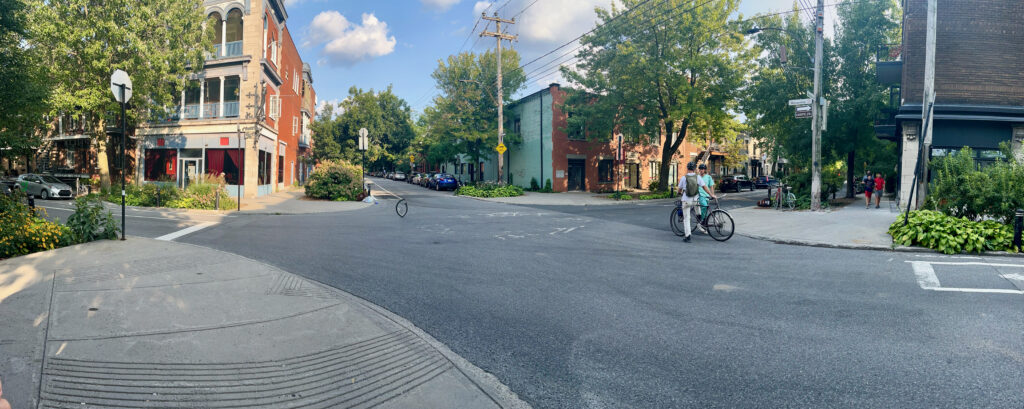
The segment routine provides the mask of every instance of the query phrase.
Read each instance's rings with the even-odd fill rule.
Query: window
[[[239,172],[243,165],[244,152],[241,152],[237,149],[206,149],[205,164],[206,168],[205,173],[212,176],[223,175],[227,184],[232,185],[244,184],[244,172]]]
[[[678,165],[675,161],[670,164],[669,173],[669,179],[671,183],[675,184],[679,182],[678,171]]]
[[[145,181],[153,181],[174,180],[176,172],[177,151],[174,149],[147,149],[145,153]]]
[[[299,91],[300,84],[301,82],[297,71],[295,71],[292,77],[292,83],[294,92],[297,94],[301,91]]]
[[[660,171],[660,162],[655,161],[651,161],[650,164],[650,179],[656,179],[659,177]]]
[[[599,183],[610,183],[614,182],[614,161],[610,159],[603,159],[599,161],[598,168],[598,179]]]
[[[284,171],[285,157],[283,156],[279,156],[277,181],[279,184],[284,182]]]
[[[299,119],[297,116],[293,116],[292,129],[292,134],[294,135],[298,134],[299,126]]]
[[[270,184],[271,176],[271,168],[272,156],[270,152],[263,151],[259,151],[258,178],[258,184],[263,185]]]
[[[515,119],[512,126],[513,130],[513,133],[519,134],[521,130],[521,123],[520,119]]]
[[[268,116],[276,121],[280,117],[281,101],[280,96],[276,95],[272,95],[269,99],[269,114]]]

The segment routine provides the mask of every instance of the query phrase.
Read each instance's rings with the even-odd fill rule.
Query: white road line
[[[919,261],[906,261],[912,266],[919,285],[922,289],[935,291],[952,292],[979,293],[987,293],[1010,294],[1024,295],[1024,291],[1019,290],[1003,289],[968,288],[946,287],[942,287],[938,279],[932,266],[933,264],[948,265],[976,265],[991,266],[1014,267],[1024,268],[1024,265],[1012,264],[1003,264],[972,262],[941,262]]]
[[[934,265],[978,265],[982,266],[1003,267],[1009,267],[1024,268],[1024,264],[1005,264],[997,263],[975,262],[925,262]]]
[[[178,238],[192,233],[217,224],[216,222],[207,222],[201,224],[189,227],[166,235],[155,238],[157,239],[155,240],[172,241]]]

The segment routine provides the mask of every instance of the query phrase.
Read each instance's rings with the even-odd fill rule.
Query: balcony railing
[[[200,105],[198,104],[186,104],[184,108],[184,115],[183,115],[185,119],[198,119],[199,115]]]
[[[216,118],[219,116],[218,113],[220,103],[218,101],[214,103],[207,103],[203,105],[202,118]]]
[[[224,57],[234,57],[242,55],[242,41],[236,41],[232,42],[227,42]]]
[[[225,101],[224,104],[224,117],[239,117],[239,101]]]
[[[218,58],[221,54],[221,44],[214,44],[214,51],[212,55],[212,58]],[[208,59],[212,59],[209,56],[208,57]]]

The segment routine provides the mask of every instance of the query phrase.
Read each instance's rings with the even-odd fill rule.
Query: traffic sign
[[[366,138],[364,137],[368,136],[368,130],[365,128],[360,128],[358,131],[358,136]]]
[[[504,154],[504,153],[507,149],[505,145],[502,143],[498,145],[497,146],[495,149],[499,154]]]
[[[811,118],[813,113],[809,110],[801,111],[797,110],[795,114],[795,118],[799,119],[804,118]]]
[[[415,158],[412,154],[411,156],[410,154],[409,159],[410,164],[414,163],[415,162]]]
[[[132,98],[132,82],[129,76],[125,71],[118,69],[112,74],[110,82],[112,92],[116,101],[120,103],[126,103]],[[121,99],[121,85],[124,85],[124,100]]]
[[[788,101],[789,106],[798,106],[811,105],[814,99],[808,98],[804,99],[793,99]]]

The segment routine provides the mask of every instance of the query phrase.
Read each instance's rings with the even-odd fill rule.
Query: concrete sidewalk
[[[799,211],[780,211],[774,209],[751,207],[729,210],[736,225],[736,234],[753,238],[768,240],[782,243],[844,248],[889,250],[893,249],[891,237],[887,233],[889,226],[899,217],[899,212],[889,200],[883,200],[880,208],[865,209],[863,195],[859,195],[856,201],[849,205],[821,212]]]
[[[355,210],[367,207],[372,205],[361,202],[341,202],[307,199],[304,194],[304,189],[290,189],[251,199],[243,198],[241,212],[248,214],[301,214],[324,213]]]
[[[17,408],[170,407],[213,407],[280,408],[299,407],[478,408],[527,406],[490,375],[472,365],[405,320],[350,294],[239,256],[197,246],[132,237],[127,241],[102,241],[1,261],[0,268],[0,369],[5,397]]]
[[[471,198],[486,201],[519,205],[540,205],[563,206],[573,205],[578,206],[613,205],[618,205],[627,204],[635,202],[652,202],[635,200],[623,201],[614,200],[607,197],[610,193],[601,194],[588,192],[536,193],[538,192],[524,192],[524,196],[512,197],[486,198],[481,198],[469,197]]]

